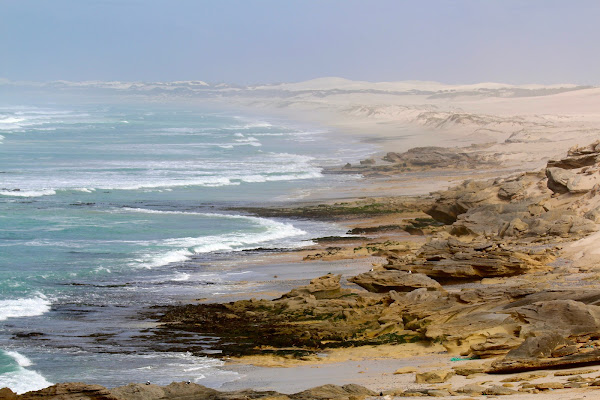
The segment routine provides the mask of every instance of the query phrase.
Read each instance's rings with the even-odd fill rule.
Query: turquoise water
[[[308,244],[312,237],[343,233],[340,228],[322,223],[259,218],[231,213],[227,207],[282,202],[319,186],[344,185],[343,180],[357,178],[322,175],[321,167],[353,161],[361,155],[351,151],[353,143],[333,144],[324,130],[304,127],[284,121],[240,115],[233,112],[155,105],[68,105],[42,106],[0,106],[0,350],[0,387],[8,386],[19,392],[37,389],[59,381],[82,381],[110,385],[149,380],[159,383],[190,379],[216,388],[236,375],[219,369],[220,361],[186,353],[156,353],[140,348],[135,339],[141,323],[134,317],[143,307],[238,290],[240,282],[251,280],[253,271],[208,269],[213,260],[244,255],[243,249],[299,247]],[[93,340],[90,334],[106,334],[111,340]]]

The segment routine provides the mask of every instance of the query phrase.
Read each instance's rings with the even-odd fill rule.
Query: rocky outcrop
[[[521,346],[507,354],[506,357],[493,363],[487,373],[511,373],[534,370],[557,368],[570,368],[584,365],[595,364],[600,364],[600,350],[589,347],[593,345],[577,346],[577,351],[563,356],[559,355],[553,355],[557,349],[566,347],[565,342],[550,340],[546,334],[540,337],[533,337],[526,340]]]
[[[558,299],[557,300],[543,301],[533,303],[528,305],[506,309],[514,319],[524,322],[524,329],[521,333],[525,336],[532,334],[538,334],[542,332],[554,332],[564,337],[586,335],[594,335],[600,332],[600,306],[587,304],[579,301]]]
[[[487,241],[464,242],[453,237],[446,239],[435,239],[426,244],[413,256],[397,256],[392,254],[388,255],[388,264],[384,266],[386,269],[419,272],[439,281],[468,280],[475,280],[490,277],[511,276],[548,269],[545,265],[554,259],[552,252],[545,249],[522,249],[499,242]]]
[[[190,347],[179,343],[176,332],[198,332],[217,336],[221,338],[219,346],[225,354],[240,355],[269,352],[269,349],[286,349],[274,351],[292,354],[332,347],[385,343],[402,343],[420,337],[420,332],[403,330],[402,313],[397,313],[390,296],[366,292],[356,293],[340,287],[339,276],[327,275],[312,281],[310,285],[295,289],[274,300],[244,300],[223,304],[201,304],[169,307],[161,318],[163,333],[157,332],[156,339],[174,343],[172,349],[178,345],[190,352]]]
[[[368,396],[374,396],[376,393],[360,385],[352,384],[341,386],[329,384],[309,389],[298,393],[286,395],[273,391],[264,391],[246,390],[230,392],[217,391],[195,383],[175,382],[165,386],[160,386],[152,384],[131,384],[124,386],[110,389],[97,385],[88,385],[80,383],[65,383],[54,385],[38,391],[28,392],[18,396],[9,389],[0,389],[0,400],[190,400],[194,399],[217,400],[259,399],[280,400],[307,400],[311,399],[320,400],[339,400],[362,399]]]
[[[383,163],[372,159],[361,160],[358,165],[348,163],[340,168],[329,168],[324,172],[335,173],[345,173],[360,174],[368,176],[379,176],[392,175],[408,171],[417,171],[440,170],[452,171],[497,166],[500,162],[499,155],[485,150],[494,143],[488,143],[463,147],[448,148],[432,146],[412,148],[403,153],[389,152],[381,159]]]
[[[595,167],[593,170],[586,166],[585,169],[576,170],[572,170],[555,167],[550,167],[546,169],[546,175],[548,179],[548,188],[552,190],[555,193],[569,193],[576,194],[585,193],[593,189],[600,181],[600,175]]]
[[[304,400],[348,399],[352,396],[354,398],[363,398],[367,396],[374,396],[378,394],[362,386],[354,384],[350,384],[342,386],[328,384],[306,390],[289,396],[291,399],[298,400]]]
[[[434,219],[447,224],[451,224],[457,221],[458,216],[479,205],[498,201],[494,199],[494,194],[491,190],[487,190],[491,186],[489,182],[468,180],[455,187],[450,188],[446,191],[438,193],[438,198],[432,206],[423,210]]]
[[[14,400],[18,399],[18,395],[8,388],[1,388],[0,391],[0,400]]]
[[[470,213],[470,216],[463,216],[462,226],[477,234],[496,235],[502,225],[517,218],[521,219],[528,226],[532,227],[537,219],[551,222],[561,215],[583,216],[581,204],[576,207],[568,207],[577,199],[570,197],[555,198],[564,194],[579,196],[592,191],[600,181],[600,141],[583,147],[577,147],[570,150],[567,157],[561,160],[550,161],[545,171],[538,173],[526,173],[507,178],[485,181],[466,181],[459,185],[437,194],[438,198],[432,206],[424,210],[435,219],[448,224],[461,223],[459,216]],[[471,229],[479,225],[491,225],[500,225],[490,231]],[[537,231],[532,234],[543,234],[543,232]],[[471,226],[465,224],[470,219]]]
[[[311,296],[318,300],[323,299],[336,299],[350,294],[350,290],[346,289],[342,289],[340,283],[341,275],[326,274],[327,275],[313,279],[309,285],[297,288],[284,295],[283,298],[307,297]]]
[[[467,150],[468,149],[436,147],[431,146],[429,147],[418,147],[412,148],[403,153],[388,152],[383,158],[383,160],[391,163],[403,165],[403,167],[422,168],[450,168],[463,169],[476,167],[485,164],[492,164],[497,162],[497,158],[491,154],[477,152],[472,149]]]
[[[448,225],[445,230],[439,231],[414,255],[406,256],[387,254],[388,262],[385,268],[391,270],[411,271],[425,274],[443,283],[458,280],[475,280],[487,277],[502,277],[520,275],[546,269],[557,253],[550,245],[542,248],[541,244],[576,240],[597,231],[600,220],[600,165],[594,160],[600,160],[600,141],[587,146],[571,149],[566,159],[550,162],[544,172],[524,173],[511,177],[485,181],[466,181],[459,185],[438,193],[434,204],[425,208],[425,212],[435,219]]]
[[[41,399],[56,400],[122,400],[123,398],[115,396],[105,387],[98,385],[91,385],[83,383],[60,383],[40,390],[29,392],[23,394],[15,397],[10,397],[14,395],[6,391],[2,394],[6,397],[0,397],[0,399],[4,399],[35,400]]]
[[[552,160],[548,162],[548,167],[555,167],[565,169],[576,169],[594,165],[600,163],[600,141],[597,141],[584,146],[575,146],[568,150],[567,157],[559,160]]]
[[[443,290],[440,284],[436,281],[424,274],[407,272],[395,270],[385,270],[381,271],[373,271],[361,274],[348,280],[362,287],[371,292],[378,293],[386,293],[392,290],[399,292],[408,292],[416,289],[425,288],[428,290]]]

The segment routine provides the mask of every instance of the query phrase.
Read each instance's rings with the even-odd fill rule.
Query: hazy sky
[[[123,80],[138,81],[197,80],[244,83],[297,81],[326,76],[339,76],[351,79],[377,81],[400,80],[433,80],[451,83],[469,83],[485,81],[516,83],[559,83],[600,84],[600,1],[554,0],[413,0],[213,0],[0,0],[0,77],[16,80]]]

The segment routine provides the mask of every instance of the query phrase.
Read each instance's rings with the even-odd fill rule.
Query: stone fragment
[[[445,382],[455,375],[454,370],[436,370],[434,371],[430,371],[416,374],[415,379],[416,383],[441,383]]]
[[[451,396],[451,394],[448,390],[442,389],[431,389],[427,391],[427,395],[431,397],[447,397]]]
[[[309,285],[299,287],[282,296],[283,298],[296,297],[302,297],[310,295],[314,296],[317,300],[322,299],[332,299],[339,298],[350,293],[350,290],[346,289],[342,289],[340,283],[341,275],[327,274],[327,275],[316,278],[311,281]]]
[[[564,387],[563,383],[557,382],[544,382],[542,383],[536,383],[535,382],[534,387],[539,390],[546,390],[553,389],[551,390],[559,389],[563,389]]]
[[[565,345],[563,346],[558,348],[552,351],[551,356],[556,358],[558,357],[562,357],[576,353],[578,351],[578,347],[575,345]]]
[[[533,373],[519,374],[515,376],[503,379],[501,382],[515,382],[528,381],[537,379],[548,376],[548,372],[542,371],[538,371]]]
[[[398,369],[392,374],[396,375],[403,374],[413,373],[417,372],[417,369],[414,367],[403,367]]]
[[[558,377],[576,375],[583,375],[597,372],[599,370],[595,369],[577,369],[579,370],[563,371],[558,371],[554,373],[554,376]]]
[[[498,386],[496,385],[485,389],[483,392],[484,395],[488,396],[492,395],[496,396],[501,395],[509,395],[518,394],[518,391],[502,386]]]
[[[510,350],[521,344],[522,340],[507,333],[500,334],[497,334],[487,337],[485,342],[475,344],[470,347],[470,355],[473,357],[485,359],[486,358],[491,358],[506,354]]]
[[[477,396],[482,395],[485,389],[484,387],[478,384],[469,384],[457,389],[457,393],[462,393],[473,396]]]
[[[550,167],[546,169],[546,175],[548,179],[548,188],[552,190],[555,193],[565,193],[569,192],[568,184],[570,180],[571,181],[576,177],[575,173],[565,169],[561,168],[554,167]]]

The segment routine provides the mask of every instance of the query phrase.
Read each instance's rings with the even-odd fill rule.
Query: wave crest
[[[50,311],[51,303],[46,296],[39,294],[38,296],[31,298],[0,300],[0,322],[10,318],[38,316]]]

